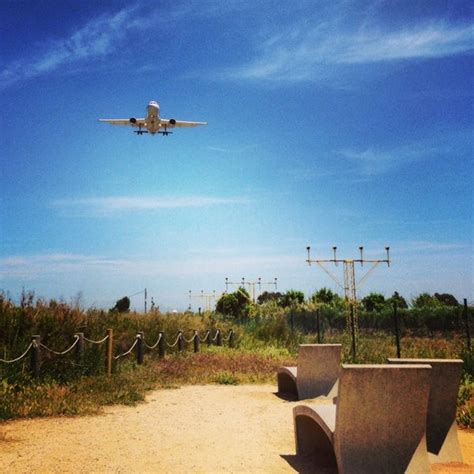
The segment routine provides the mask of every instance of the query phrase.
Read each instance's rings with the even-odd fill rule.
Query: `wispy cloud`
[[[239,147],[232,147],[214,146],[210,145],[205,148],[208,150],[214,152],[229,154],[235,154],[247,152],[247,151],[255,148],[258,146],[255,144],[249,144],[251,145],[247,145]]]
[[[472,246],[467,242],[446,242],[424,241],[420,241],[415,240],[411,241],[403,241],[396,243],[394,243],[393,247],[396,248],[399,253],[414,253],[422,252],[437,253],[459,251],[464,250],[468,250]]]
[[[0,258],[0,278],[18,278],[29,279],[44,276],[62,274],[75,274],[93,269],[101,268],[105,269],[120,268],[127,262],[123,260],[113,259],[108,259],[100,256],[65,253],[51,253],[47,254],[27,255],[17,255]]]
[[[92,19],[74,31],[67,37],[50,41],[39,45],[40,50],[6,65],[0,73],[0,88],[5,88],[25,80],[45,75],[66,66],[82,64],[86,61],[105,57],[117,49],[131,32],[143,29],[151,26],[150,18],[142,18],[137,8],[125,8],[117,12],[96,17]]]
[[[39,279],[46,277],[69,275],[73,278],[81,279],[89,275],[94,275],[94,279],[125,274],[140,277],[188,277],[196,275],[231,275],[254,274],[263,277],[266,273],[285,269],[297,269],[301,267],[301,257],[292,255],[242,255],[238,252],[230,255],[217,252],[214,254],[205,252],[201,255],[196,255],[190,258],[186,256],[186,262],[179,260],[133,258],[107,258],[102,256],[61,253],[61,254],[50,253],[31,255],[9,256],[0,258],[0,280],[19,278],[27,280]]]
[[[396,31],[389,31],[379,27],[365,25],[354,31],[343,31],[337,22],[322,22],[311,28],[305,23],[294,25],[290,28],[270,36],[258,45],[255,59],[246,64],[221,71],[219,77],[223,79],[240,79],[278,81],[317,81],[326,80],[335,76],[341,67],[365,64],[406,60],[445,57],[473,50],[474,29],[473,25],[451,25],[440,21],[435,23],[427,23]]]
[[[68,215],[72,216],[93,215],[114,215],[118,213],[178,208],[205,207],[217,205],[246,204],[251,201],[246,198],[242,198],[202,196],[165,197],[153,196],[141,197],[139,196],[117,196],[113,197],[96,197],[73,199],[59,199],[52,202],[53,206],[64,211]]]
[[[404,165],[432,157],[433,155],[437,156],[447,149],[416,143],[418,144],[409,145],[390,150],[383,150],[375,148],[368,148],[364,150],[353,150],[347,149],[338,151],[337,154],[351,161],[355,166],[355,170],[350,171],[355,172],[362,178],[369,178],[375,176],[384,174]]]

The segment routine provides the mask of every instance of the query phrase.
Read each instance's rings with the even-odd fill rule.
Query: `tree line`
[[[344,329],[349,308],[346,300],[330,289],[323,287],[306,299],[302,291],[291,289],[284,293],[264,291],[254,303],[246,289],[240,287],[235,292],[222,295],[216,305],[216,312],[227,318],[243,323],[267,319],[272,314],[278,313],[293,327],[307,332],[314,330],[317,312],[324,328]],[[381,293],[373,292],[358,301],[356,310],[360,327],[370,329],[391,329],[393,325],[393,312],[396,305],[403,328],[426,332],[460,329],[462,325],[462,304],[450,293],[421,293],[408,301],[396,291],[388,298]]]

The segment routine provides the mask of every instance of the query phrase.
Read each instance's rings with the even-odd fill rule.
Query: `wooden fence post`
[[[32,374],[35,378],[39,378],[40,374],[41,358],[41,349],[40,345],[41,341],[41,335],[32,335],[32,346],[30,366]]]
[[[107,376],[111,376],[112,372],[113,347],[113,329],[109,329],[107,330],[108,336],[107,342],[106,359],[106,368]]]
[[[78,366],[82,366],[84,362],[84,334],[83,332],[79,332],[74,335],[78,337],[78,341],[76,347],[76,362]]]
[[[193,341],[194,349],[194,353],[198,353],[200,348],[200,344],[199,335],[197,330],[195,330],[194,333]]]
[[[166,351],[165,350],[165,334],[164,332],[160,332],[160,337],[161,335],[158,345],[158,350],[159,358],[164,358],[165,356]]]
[[[216,342],[217,346],[222,346],[222,337],[220,329],[217,329],[216,338]]]
[[[183,338],[182,333],[180,330],[178,333],[178,341],[177,345],[178,349],[178,352],[181,353],[183,352]]]
[[[136,349],[136,361],[139,365],[143,364],[144,354],[144,332],[138,332],[136,335],[137,342]]]
[[[234,333],[233,329],[230,329],[229,336],[229,346],[230,348],[234,348]]]
[[[210,346],[212,342],[211,337],[211,333],[210,329],[207,333],[206,337],[207,345]]]

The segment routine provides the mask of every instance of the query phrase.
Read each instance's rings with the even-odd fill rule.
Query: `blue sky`
[[[328,258],[335,244],[340,258],[357,258],[359,245],[364,245],[367,258],[384,258],[384,246],[391,246],[392,266],[378,268],[360,289],[360,297],[373,290],[389,295],[396,291],[409,298],[422,292],[449,292],[473,300],[473,11],[469,1],[300,1],[288,4],[277,1],[83,2],[78,1],[0,1],[1,208],[0,213],[0,288],[17,298],[23,287],[45,297],[71,299],[81,291],[84,306],[110,307],[119,298],[146,289],[162,309],[185,309],[190,302],[188,292],[223,292],[226,276],[231,281],[278,278],[280,292],[294,287],[308,294],[323,286],[342,291],[321,269],[305,264],[307,244],[312,246],[312,258]],[[159,101],[164,118],[209,121],[208,127],[178,130],[171,136],[136,136],[130,128],[97,123],[97,118],[143,117],[148,101]],[[143,295],[135,295],[131,305],[139,310],[143,308]],[[342,280],[342,268],[330,268]],[[192,299],[193,309],[205,303]]]

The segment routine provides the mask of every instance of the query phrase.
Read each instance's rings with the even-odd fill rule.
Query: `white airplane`
[[[134,131],[137,135],[141,135],[145,133],[168,135],[171,133],[168,129],[176,127],[193,127],[201,125],[207,125],[207,122],[180,121],[173,119],[165,119],[160,117],[160,109],[159,104],[155,101],[150,101],[146,108],[146,118],[114,119],[99,119],[99,122],[109,123],[115,125],[126,125],[134,127],[138,127],[138,131]]]

